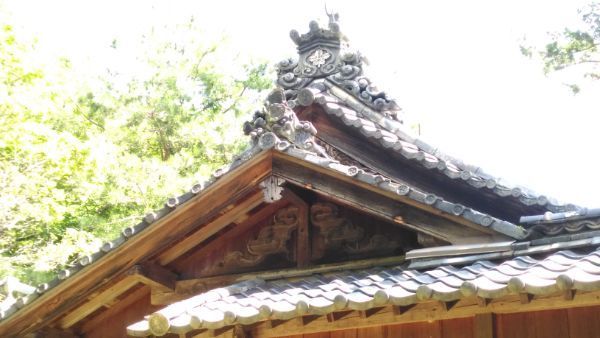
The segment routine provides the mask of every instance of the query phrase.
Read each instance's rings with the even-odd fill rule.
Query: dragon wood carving
[[[316,261],[331,253],[351,255],[362,255],[391,253],[397,250],[402,240],[390,233],[383,233],[378,225],[371,226],[355,224],[353,216],[332,203],[318,202],[311,205],[310,210],[310,220],[313,228],[311,232],[311,259]],[[247,240],[243,249],[226,253],[223,262],[225,267],[251,267],[262,263],[269,255],[282,254],[292,263],[295,259],[295,246],[290,241],[299,224],[299,208],[291,206],[277,211],[271,224],[260,229],[257,235]]]
[[[299,208],[292,206],[278,210],[274,217],[272,224],[261,229],[256,238],[249,239],[244,251],[236,251],[226,254],[225,259],[225,266],[253,266],[263,261],[269,255],[280,253],[284,253],[292,260],[291,254],[287,244],[298,224],[298,214]]]
[[[336,205],[329,203],[314,203],[310,209],[310,218],[313,225],[318,231],[318,235],[313,235],[312,248],[312,258],[316,260],[322,258],[328,250],[341,250],[346,253],[353,255],[365,253],[380,252],[392,252],[398,247],[398,243],[394,239],[390,239],[385,235],[377,233],[369,236],[364,228],[353,224],[349,217],[343,216]]]

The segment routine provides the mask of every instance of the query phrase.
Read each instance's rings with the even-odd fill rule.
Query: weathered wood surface
[[[311,235],[309,227],[309,205],[301,198],[290,190],[286,189],[283,193],[284,198],[288,199],[290,202],[298,208],[298,226],[296,232],[296,262],[298,268],[303,268],[309,265],[311,256],[310,247],[310,241]]]
[[[9,317],[0,324],[0,336],[24,335],[40,328],[70,310],[86,297],[138,262],[162,250],[192,230],[204,224],[219,213],[221,209],[233,203],[255,188],[271,171],[272,152],[268,151],[256,156],[207,188],[203,193],[177,208],[167,216],[157,221],[137,235],[107,254],[97,262],[84,268],[72,277],[40,296],[38,300]],[[31,322],[30,318],[39,318]],[[169,223],[168,227],[163,225]]]
[[[456,222],[456,217],[435,211],[433,216],[430,209],[426,211],[410,207],[398,196],[393,196],[401,201],[395,200],[377,192],[372,191],[375,187],[357,182],[349,182],[349,178],[337,173],[323,172],[321,168],[305,164],[293,163],[295,159],[283,157],[283,161],[274,161],[273,166],[273,171],[292,183],[317,192],[333,199],[338,203],[344,204],[391,222],[432,236],[453,244],[464,243],[470,238],[476,238],[480,240],[493,231],[474,224],[465,225],[466,220],[461,219],[461,223]],[[312,166],[309,171],[303,166]],[[275,157],[285,156],[281,154]]]
[[[76,309],[66,314],[59,322],[60,327],[65,328],[69,328],[97,310],[102,307],[111,307],[118,297],[125,293],[138,284],[143,284],[147,285],[153,290],[158,290],[164,292],[175,292],[176,275],[162,267],[149,263],[142,263],[144,264],[134,266],[125,273],[117,281],[98,292],[92,295]]]
[[[566,309],[569,322],[568,329],[569,327],[569,337],[576,338],[597,338],[600,334],[600,306],[595,306],[593,307],[587,307]]]
[[[132,273],[140,283],[150,286],[153,290],[168,291],[174,291],[176,281],[178,278],[177,274],[159,265],[149,262],[145,262],[141,264],[134,266],[135,269]]]
[[[259,205],[263,202],[263,196],[262,192],[258,191],[217,218],[208,224],[200,228],[196,231],[171,247],[159,255],[157,261],[161,265],[166,265],[187,252],[222,229],[226,226],[240,218],[246,213]]]
[[[202,243],[196,248],[183,255],[171,264],[175,271],[179,271],[182,279],[187,279],[199,277],[203,269],[200,268],[199,262],[202,262],[204,258],[212,252],[217,251],[222,251],[227,244],[240,238],[251,229],[257,225],[268,222],[275,212],[280,209],[290,204],[287,200],[283,199],[274,203],[261,205],[260,207],[253,210],[249,215],[245,215],[240,218],[239,222],[236,221],[236,225],[224,231],[220,236],[218,241],[212,241],[208,243]]]
[[[124,298],[124,302],[128,303],[128,307],[119,307],[112,312],[109,308],[110,315],[99,314],[99,319],[92,319],[89,326],[84,325],[81,332],[85,338],[105,338],[109,337],[113,338],[123,338],[128,337],[126,329],[127,326],[137,321],[150,311],[155,311],[159,309],[150,304],[149,291],[146,285],[138,294],[137,290]]]
[[[101,292],[97,295],[87,300],[83,304],[67,314],[59,321],[59,325],[63,328],[69,328],[101,307],[104,306],[139,283],[139,281],[137,277],[133,275],[127,275]]]
[[[458,318],[446,320],[441,321],[441,325],[442,333],[443,338],[488,338],[484,336],[478,336],[474,329],[474,318],[470,317],[465,318]]]
[[[115,304],[94,316],[84,321],[80,324],[78,323],[79,330],[78,331],[85,335],[89,332],[101,330],[105,327],[101,326],[112,320],[122,312],[125,311],[131,311],[130,307],[135,305],[138,306],[141,298],[149,299],[150,295],[150,287],[146,286],[142,286],[127,294]],[[152,307],[147,308],[152,310]]]

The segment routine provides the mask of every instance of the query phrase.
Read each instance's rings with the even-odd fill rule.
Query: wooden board
[[[562,338],[569,337],[569,322],[566,309],[559,309],[557,310],[543,311],[531,313],[530,320],[534,323],[535,329],[536,337],[541,338]],[[572,337],[576,338],[580,337]]]
[[[442,330],[441,326],[440,321],[434,321],[430,322],[409,323],[400,325],[393,325],[386,327],[387,331],[387,337],[417,338],[442,338]]]
[[[597,338],[600,334],[600,306],[593,306],[595,307],[578,308],[566,309],[569,324],[568,326],[569,330],[569,337],[576,338]]]
[[[476,334],[473,329],[474,321],[474,317],[469,317],[465,318],[458,318],[449,320],[445,320],[441,321],[441,325],[442,335],[443,338],[494,338],[491,336],[486,336],[481,332]],[[493,331],[490,331],[491,332],[493,335]]]
[[[332,331],[330,334],[330,338],[358,338],[358,334],[357,329],[348,329],[350,330],[346,330]]]
[[[385,327],[381,326],[378,327],[360,328],[356,330],[357,334],[356,335],[357,338],[380,338],[378,337],[384,338],[386,333],[385,331]]]

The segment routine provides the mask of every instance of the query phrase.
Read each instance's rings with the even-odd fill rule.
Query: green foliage
[[[176,27],[162,27],[142,38],[134,71],[111,69],[97,79],[82,79],[67,59],[54,60],[52,65],[36,64],[36,47],[23,43],[10,26],[5,25],[0,33],[0,263],[0,276],[13,275],[30,284],[45,281],[57,270],[74,263],[81,255],[95,251],[102,242],[116,236],[124,226],[136,224],[147,211],[159,208],[166,198],[181,193],[231,159],[245,144],[241,129],[242,121],[261,91],[270,86],[265,65],[242,65],[223,49],[224,41],[208,41],[193,21]],[[109,47],[118,59],[123,57],[116,38]]]
[[[600,71],[598,67],[600,64],[600,53],[598,49],[600,42],[600,3],[592,3],[580,11],[582,22],[582,28],[574,30],[567,28],[561,33],[552,34],[552,41],[546,44],[544,48],[537,49],[532,47],[527,47],[521,46],[521,51],[523,55],[531,57],[536,51],[542,60],[544,65],[544,70],[546,74],[566,69],[576,69],[583,74],[584,77],[596,80],[600,79]],[[579,85],[575,84],[566,84],[575,93],[580,91]]]

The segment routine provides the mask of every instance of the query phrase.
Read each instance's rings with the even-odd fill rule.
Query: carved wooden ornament
[[[246,249],[243,251],[236,251],[228,253],[225,257],[225,266],[253,266],[263,261],[269,255],[279,253],[291,254],[288,248],[288,241],[291,237],[293,232],[298,227],[298,215],[299,209],[293,205],[289,207],[278,210],[274,217],[272,224],[261,229],[257,237],[249,240],[246,244]]]
[[[280,186],[286,181],[282,179],[275,176],[270,176],[258,185],[262,188],[264,196],[264,201],[267,203],[272,203],[281,199],[282,197],[283,188]]]

